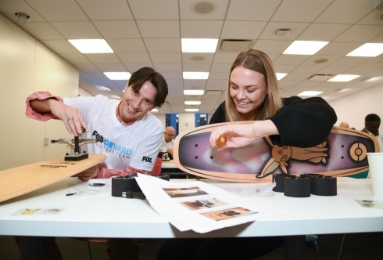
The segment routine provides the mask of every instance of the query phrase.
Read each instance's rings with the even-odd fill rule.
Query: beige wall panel
[[[39,43],[17,26],[2,16],[0,14],[0,103],[3,107],[0,111],[1,125],[0,141],[1,145],[0,157],[1,159],[0,170],[2,170],[46,159],[45,152],[49,158],[63,156],[68,149],[63,145],[59,148],[56,147],[54,152],[48,151],[54,144],[49,144],[48,149],[44,145],[44,138],[51,138],[51,136],[63,138],[70,136],[61,122],[53,122],[45,123],[26,118],[25,113],[25,100],[27,96],[37,90],[46,90],[49,86],[49,90],[58,95],[69,96],[77,96],[79,75],[78,71]]]
[[[337,114],[338,120],[336,124],[337,125],[344,121],[349,123],[350,127],[354,127],[358,130],[364,129],[364,119],[367,114],[374,113],[378,115],[383,119],[383,85],[377,87],[371,88],[361,92],[330,102],[329,103],[335,110]]]

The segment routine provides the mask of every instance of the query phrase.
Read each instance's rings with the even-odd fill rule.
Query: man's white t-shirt
[[[140,120],[131,125],[127,126],[119,122],[116,116],[116,110],[120,101],[116,100],[109,100],[106,96],[98,95],[94,97],[64,98],[64,103],[80,109],[90,132],[82,134],[82,138],[94,138],[105,141],[89,144],[82,148],[89,153],[105,154],[107,158],[101,166],[111,169],[116,169],[123,171],[127,165],[135,168],[147,171],[152,171],[162,141],[164,129],[161,121],[149,112]]]
[[[174,143],[174,141],[173,138],[170,142],[166,142],[165,138],[163,137],[162,143],[161,145],[160,152],[166,152],[168,148],[169,149],[173,149]]]

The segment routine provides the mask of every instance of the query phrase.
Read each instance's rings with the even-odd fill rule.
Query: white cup
[[[368,162],[369,166],[369,174],[371,178],[372,184],[372,188],[374,196],[376,196],[383,197],[383,153],[367,153]]]

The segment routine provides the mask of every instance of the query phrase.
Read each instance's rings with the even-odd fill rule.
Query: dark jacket
[[[324,99],[317,97],[302,99],[300,97],[294,96],[295,97],[284,98],[283,101],[284,106],[273,116],[269,118],[275,125],[281,135],[269,136],[274,145],[284,146],[311,147],[319,144],[326,140],[331,131],[332,127],[337,122],[337,117],[334,110]],[[225,109],[225,102],[222,102],[213,115],[209,123],[210,124],[226,122]]]

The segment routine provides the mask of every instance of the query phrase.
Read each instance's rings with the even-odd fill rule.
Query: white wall
[[[56,95],[71,97],[76,97],[78,91],[79,75],[78,71],[7,19],[0,14],[0,105],[1,130],[0,139],[1,146],[0,155],[0,170],[47,159],[65,156],[65,152],[69,151],[65,145],[51,144],[44,146],[44,138],[54,139],[71,137],[67,132],[61,121],[53,120],[45,123],[26,118],[25,113],[25,100],[28,95],[39,90],[49,91]]]
[[[194,127],[195,129],[195,114],[193,113],[179,113],[179,134],[183,133],[181,132],[192,130]]]
[[[335,110],[337,114],[338,120],[336,124],[337,125],[344,121],[349,123],[350,127],[354,127],[358,130],[364,129],[364,119],[367,114],[374,113],[378,115],[383,119],[383,85],[377,87],[371,88],[366,90],[343,98],[330,102],[329,103]]]

